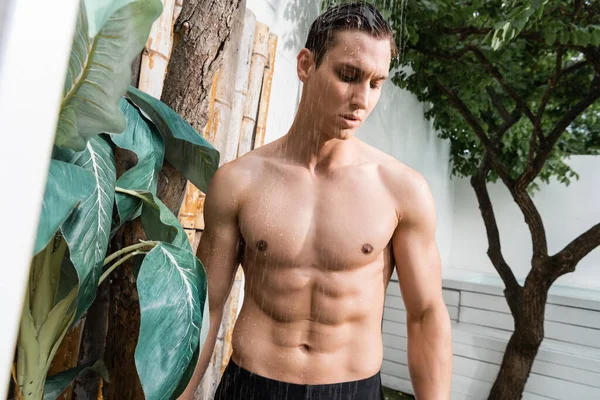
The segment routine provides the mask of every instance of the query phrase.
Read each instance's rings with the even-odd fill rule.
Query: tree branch
[[[468,108],[453,91],[442,84],[436,76],[434,80],[437,87],[448,96],[450,103],[456,108],[473,130],[475,134],[479,139],[486,150],[489,154],[490,163],[508,188],[512,190],[514,183],[504,165],[499,160],[498,151],[495,143],[492,143],[475,117]]]
[[[477,174],[471,177],[471,184],[474,189],[485,226],[488,240],[488,247],[487,254],[504,283],[507,293],[506,298],[512,313],[515,317],[520,306],[522,295],[522,288],[517,281],[511,269],[503,257],[502,252],[499,231],[497,225],[493,208],[487,189],[486,182],[490,167],[488,155],[486,152],[479,168]]]
[[[577,263],[593,250],[599,246],[600,246],[600,223],[598,223],[580,235],[559,252],[553,256],[552,256],[554,268],[554,279],[566,273],[574,271]]]
[[[527,169],[533,163],[535,152],[535,147],[536,137],[542,145],[545,140],[541,130],[541,122],[542,116],[545,110],[551,94],[562,74],[562,58],[564,50],[563,48],[559,48],[556,55],[556,66],[554,74],[548,79],[547,86],[536,114],[535,122],[530,140],[528,157],[527,162]]]
[[[492,103],[496,108],[504,120],[505,122],[509,120],[510,116],[510,114],[506,109],[502,103],[502,101],[498,95],[495,91],[492,86],[487,86],[486,89],[492,100]]]
[[[533,247],[533,258],[543,258],[548,256],[547,240],[545,232],[545,228],[541,216],[527,191],[526,187],[516,185],[511,189],[511,193],[515,202],[516,202],[523,214],[531,235]]]
[[[592,81],[590,87],[581,100],[566,113],[557,123],[540,147],[540,150],[532,163],[528,166],[524,172],[517,180],[517,186],[527,187],[542,169],[544,164],[548,158],[555,144],[566,129],[576,118],[600,97],[600,75],[596,75]]]
[[[481,50],[474,46],[467,46],[470,50],[483,65],[486,70],[497,80],[511,98],[515,101],[517,105],[525,114],[531,121],[535,127],[535,118],[533,114],[522,97],[521,97],[507,84],[499,70],[489,62],[489,61],[481,51]]]

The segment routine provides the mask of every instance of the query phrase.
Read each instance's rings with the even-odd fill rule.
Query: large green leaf
[[[67,149],[55,151],[55,157],[79,166],[88,170],[94,175],[94,193],[81,204],[61,227],[64,236],[67,241],[70,252],[70,258],[77,272],[79,280],[79,291],[77,299],[77,310],[75,321],[84,313],[95,297],[99,277],[101,273],[103,261],[105,257],[109,238],[115,189],[116,174],[114,153],[110,145],[103,136],[95,136],[88,142],[84,151],[80,152],[73,152]]]
[[[118,188],[117,191],[136,197],[143,201],[142,214],[141,213],[142,225],[147,237],[150,240],[166,242],[188,251],[192,251],[188,238],[179,221],[160,199],[150,192],[125,190]]]
[[[124,131],[126,124],[123,114],[118,109],[119,102],[126,91],[131,79],[131,62],[144,47],[152,24],[162,11],[162,4],[160,0],[136,0],[127,3],[112,13],[96,36],[90,37],[85,3],[81,3],[63,94],[60,114],[55,139],[58,146],[71,148],[78,151],[83,150],[87,141],[93,136],[103,132],[120,133]],[[115,8],[108,7],[103,9],[109,12]]]
[[[156,194],[159,173],[162,167],[164,155],[164,141],[152,123],[145,120],[137,108],[131,105],[126,99],[121,99],[120,108],[124,114],[127,121],[127,128],[123,134],[111,135],[112,141],[119,147],[136,153],[138,161],[136,165],[125,172],[117,181],[116,186],[127,189],[149,191]],[[116,193],[116,203],[121,225],[128,220],[136,218],[141,210],[141,200],[135,197],[120,193]]]
[[[86,363],[76,367],[68,369],[47,378],[44,388],[44,395],[43,400],[56,400],[60,395],[71,383],[78,375],[88,370],[94,371],[101,375],[105,381],[108,381],[108,372],[103,361],[99,360],[100,361]]]
[[[102,28],[108,19],[112,16],[114,12],[130,3],[131,3],[137,0],[83,0],[84,5],[85,7],[88,24],[88,33],[89,37],[94,37]]]
[[[198,348],[206,293],[206,277],[203,267],[192,252],[166,243],[161,243],[145,256],[137,281],[141,316],[140,332],[135,354],[136,365],[142,386],[147,399],[169,399],[184,378],[189,380],[189,374],[185,374],[194,360]]]
[[[94,189],[94,178],[91,172],[78,166],[56,160],[51,160],[42,206],[34,251],[34,255],[38,253],[46,247],[61,225],[68,217],[76,206],[90,196]]]
[[[219,166],[219,152],[208,142],[188,123],[174,111],[161,101],[135,88],[130,86],[126,96],[156,125],[165,142],[166,149],[165,154],[166,159],[200,190],[206,193],[209,182]]]

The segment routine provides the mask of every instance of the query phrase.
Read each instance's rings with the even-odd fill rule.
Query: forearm
[[[210,310],[210,322],[209,331],[203,348],[201,352],[193,375],[185,390],[177,400],[193,400],[193,395],[200,383],[209,365],[214,349],[223,313],[222,311],[214,310],[216,311]]]
[[[408,365],[413,387],[417,400],[450,400],[452,372],[452,334],[450,321],[445,304],[441,300],[441,303],[426,310],[422,315],[415,317],[407,317],[408,339]]]

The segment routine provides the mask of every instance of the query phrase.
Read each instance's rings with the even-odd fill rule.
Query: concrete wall
[[[574,156],[566,162],[580,175],[579,181],[574,181],[568,186],[553,181],[550,185],[540,184],[542,190],[536,193],[533,199],[542,217],[546,230],[550,254],[554,254],[583,232],[600,221],[600,183],[597,172],[600,168],[600,157],[590,156]],[[456,187],[452,234],[451,254],[447,268],[473,271],[482,273],[497,274],[486,254],[487,242],[483,221],[478,208],[474,192],[467,179],[459,179],[455,181]],[[504,257],[518,278],[524,278],[530,269],[529,263],[532,253],[531,238],[521,212],[502,183],[489,184],[489,191],[493,204],[500,233]],[[596,289],[600,289],[600,249],[595,249],[580,262],[575,272],[561,277],[554,285]]]

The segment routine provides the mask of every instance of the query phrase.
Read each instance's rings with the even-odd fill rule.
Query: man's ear
[[[297,70],[298,76],[301,82],[306,83],[311,75],[315,69],[314,57],[312,52],[306,48],[303,48],[299,53],[297,57]]]

